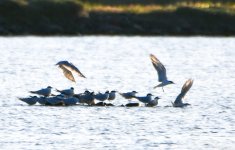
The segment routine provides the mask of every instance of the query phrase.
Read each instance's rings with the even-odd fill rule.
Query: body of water
[[[133,37],[86,36],[82,37],[0,37],[0,44],[0,107],[1,111],[0,118],[0,149],[158,149],[235,149],[235,143],[235,68],[235,38],[189,37]],[[86,89],[103,92],[107,90],[115,90],[122,92],[136,90],[139,96],[145,95],[149,92],[156,96],[160,96],[159,105],[153,108],[143,107],[128,108],[122,107],[92,107],[82,106],[60,107],[50,107],[37,105],[29,106],[16,98],[30,96],[28,92],[49,86],[60,89],[74,87],[76,93],[82,92]],[[164,87],[165,92],[160,89],[152,89],[158,82],[157,73],[153,67],[149,57],[150,53],[156,55],[165,66],[167,70],[168,78],[177,84]],[[61,60],[69,60],[88,78],[84,79],[75,76],[77,83],[72,83],[65,78],[62,72],[55,64]],[[192,105],[185,108],[177,108],[169,107],[181,90],[182,85],[189,78],[194,79],[194,83],[184,100]],[[120,105],[129,102],[118,95],[113,104]]]

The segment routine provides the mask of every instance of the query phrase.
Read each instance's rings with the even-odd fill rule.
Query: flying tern
[[[66,61],[60,61],[55,65],[57,65],[62,69],[65,76],[65,77],[74,82],[76,82],[72,73],[72,71],[78,74],[78,76],[85,78],[86,78],[80,71],[79,69],[70,62]]]
[[[152,54],[150,54],[150,58],[152,63],[154,67],[157,71],[158,75],[158,81],[161,82],[160,84],[154,87],[154,88],[161,87],[162,87],[163,91],[164,91],[163,87],[170,84],[174,84],[174,82],[172,81],[170,81],[167,79],[166,70],[163,64]]]
[[[179,94],[174,102],[173,104],[172,102],[173,107],[183,107],[191,104],[187,103],[183,103],[182,100],[185,96],[188,91],[189,91],[193,84],[193,80],[192,79],[188,79],[184,84],[182,88],[181,93]]]

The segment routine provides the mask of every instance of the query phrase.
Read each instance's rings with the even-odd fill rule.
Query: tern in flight
[[[172,81],[168,81],[166,73],[166,70],[163,64],[152,54],[150,54],[150,56],[152,63],[154,67],[157,71],[158,75],[158,81],[161,82],[160,84],[154,87],[154,88],[161,87],[162,87],[163,91],[164,91],[163,87],[169,84],[174,84],[174,82]]]
[[[60,61],[55,65],[58,65],[63,71],[65,77],[73,82],[76,82],[72,73],[72,71],[76,73],[81,77],[86,78],[80,71],[79,69],[70,62],[66,61]]]
[[[183,103],[182,100],[186,94],[192,86],[193,84],[193,80],[192,79],[188,79],[184,84],[182,88],[181,93],[179,94],[174,102],[173,104],[172,102],[173,107],[183,107],[191,104],[187,103]]]

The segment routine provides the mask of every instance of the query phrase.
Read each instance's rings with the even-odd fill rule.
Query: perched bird
[[[186,103],[183,103],[182,100],[186,94],[192,86],[193,84],[193,80],[192,79],[188,79],[184,84],[182,88],[181,93],[179,94],[174,102],[173,104],[172,102],[173,107],[183,107],[191,104]]]
[[[31,96],[27,98],[17,98],[20,100],[28,104],[29,105],[33,105],[37,103],[38,99],[38,97],[36,96]]]
[[[60,90],[56,89],[57,92],[59,92],[64,95],[68,97],[72,97],[74,94],[74,89],[72,86],[70,89]]]
[[[38,99],[38,103],[42,105],[45,105],[47,101],[47,98],[45,97],[39,97]]]
[[[95,103],[94,92],[85,91],[84,93],[80,94],[76,94],[73,96],[79,99],[79,101],[77,102],[81,103],[85,103],[89,105],[94,105]]]
[[[158,101],[160,98],[159,97],[155,97],[153,100],[149,101],[146,105],[148,107],[153,107],[158,105]]]
[[[116,91],[112,91],[109,93],[108,100],[114,100],[116,96]]]
[[[135,98],[139,100],[141,102],[146,104],[150,102],[151,100],[152,102],[152,96],[154,96],[150,93],[145,96],[141,97],[136,96]]]
[[[63,101],[64,105],[68,106],[69,105],[76,105],[79,100],[78,98],[74,97],[69,97],[71,98],[67,98],[63,99]]]
[[[76,82],[72,73],[72,71],[73,71],[79,75],[81,77],[86,78],[80,71],[79,69],[70,62],[66,61],[60,61],[55,65],[57,65],[62,69],[65,76],[65,77],[74,82]]]
[[[94,98],[100,101],[104,101],[108,99],[109,95],[109,91],[106,91],[104,94],[100,93],[100,92],[94,95]]]
[[[32,93],[44,96],[45,97],[47,97],[51,95],[51,91],[52,87],[50,86],[46,87],[48,88],[41,89],[37,91],[30,91],[30,93]]]
[[[63,105],[64,105],[63,100],[64,98],[59,95],[58,96],[52,97],[50,97],[46,98],[46,102],[45,105],[57,106],[60,105],[58,106]]]
[[[163,91],[164,91],[163,87],[169,84],[174,84],[174,82],[172,81],[168,81],[166,73],[166,70],[163,64],[152,54],[150,54],[150,58],[154,67],[157,71],[158,75],[158,81],[161,82],[160,84],[154,87],[154,88],[161,87],[162,87]]]
[[[129,99],[134,98],[137,92],[136,91],[132,91],[132,92],[123,93],[119,93],[120,95],[126,99]]]

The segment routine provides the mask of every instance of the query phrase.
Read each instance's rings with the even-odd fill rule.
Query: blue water
[[[136,37],[83,36],[79,37],[0,37],[0,107],[1,111],[0,118],[0,149],[158,149],[235,149],[235,74],[235,38],[191,37]],[[139,96],[145,95],[149,92],[156,96],[160,96],[159,105],[153,108],[141,107],[132,108],[116,107],[95,107],[77,106],[65,107],[29,106],[16,98],[30,96],[28,92],[49,86],[60,89],[74,87],[76,93],[82,92],[86,89],[103,92],[107,90],[117,90],[121,92],[136,90]],[[165,93],[160,89],[152,89],[158,82],[157,73],[154,69],[149,58],[150,53],[156,55],[165,66],[167,70],[168,79],[173,80],[176,84],[165,87]],[[53,64],[61,60],[69,60],[88,78],[84,79],[75,76],[77,83],[72,83],[65,78],[61,70]],[[184,109],[169,107],[179,93],[185,81],[190,78],[194,79],[194,84],[183,100],[192,105]],[[128,103],[119,94],[113,103],[117,105]]]

